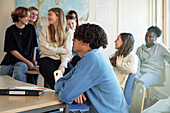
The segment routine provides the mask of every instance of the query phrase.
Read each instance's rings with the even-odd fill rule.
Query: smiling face
[[[115,49],[118,49],[122,46],[123,42],[120,34],[115,41]]]
[[[31,12],[30,21],[32,22],[36,22],[36,21],[38,17],[38,11],[36,10],[32,10]]]
[[[73,19],[67,19],[67,23],[68,27],[74,31],[75,31],[76,25],[76,21]]]
[[[20,17],[18,18],[20,23],[26,25],[27,25],[30,19],[30,13],[29,11],[25,17]]]
[[[157,39],[154,33],[152,32],[147,32],[146,36],[145,37],[146,46],[149,48],[152,47]]]
[[[49,11],[48,14],[48,18],[49,24],[51,24],[55,26],[58,24],[58,20],[59,18],[53,11]]]

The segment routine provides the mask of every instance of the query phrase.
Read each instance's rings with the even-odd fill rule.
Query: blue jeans
[[[156,85],[159,85],[161,82],[161,78],[162,80],[161,76],[155,73],[148,72],[143,74],[141,73],[139,73],[138,76],[138,80],[142,81],[144,84],[143,84],[147,90],[150,86]]]
[[[4,75],[8,75],[12,77],[17,80],[24,82],[26,82],[26,74],[25,74],[28,70],[29,68],[27,64],[23,62],[18,62],[13,65],[2,65],[0,71],[0,76]]]
[[[143,113],[165,113],[163,112],[168,113],[170,113],[170,97],[169,97],[165,99],[162,99],[160,100],[150,107],[146,109],[145,109]]]

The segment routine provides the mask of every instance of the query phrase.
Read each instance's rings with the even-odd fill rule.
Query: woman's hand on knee
[[[33,63],[29,61],[28,60],[27,64],[29,67],[29,69],[34,69],[35,67]]]
[[[65,67],[63,66],[59,66],[58,70],[62,70],[61,71],[64,76],[65,71]]]

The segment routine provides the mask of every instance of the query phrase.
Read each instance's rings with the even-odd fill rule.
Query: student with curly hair
[[[15,24],[14,24],[7,28],[5,36],[4,52],[7,52],[1,64],[2,65],[0,75],[8,75],[13,76],[16,80],[20,80],[21,81],[26,82],[26,74],[25,74],[28,70],[29,69],[34,69],[34,67],[36,64],[36,51],[37,43],[35,29],[33,25],[29,24],[28,24],[30,16],[30,12],[27,8],[23,7],[17,7],[11,14],[12,19]]]
[[[170,65],[170,52],[167,47],[166,48],[163,44],[156,42],[157,38],[160,37],[161,33],[161,30],[156,26],[152,26],[150,27],[149,27],[146,34],[145,39],[146,44],[144,44],[138,48],[136,53],[139,58],[140,62],[140,68],[138,76],[138,79],[143,82],[145,87],[148,88],[153,85],[159,85],[162,81],[162,77],[164,65],[164,60],[167,60],[169,63]]]
[[[134,47],[134,38],[132,34],[128,33],[121,33],[117,38],[115,41],[115,49],[117,49],[117,51],[110,57],[110,61],[112,65],[116,75],[123,90],[125,87],[125,85],[128,77],[130,73],[134,74],[137,73],[138,63],[138,59],[137,55],[133,52],[132,51]]]
[[[118,81],[110,63],[106,60],[99,50],[100,47],[106,48],[108,43],[107,41],[107,37],[104,30],[99,26],[94,24],[83,24],[77,28],[74,34],[73,45],[73,51],[78,53],[81,58],[81,59],[71,71],[63,77],[58,80],[55,85],[55,90],[58,94],[59,95],[59,99],[64,102],[70,104],[75,100],[75,102],[82,104],[84,99],[85,103],[86,104],[90,107],[89,110],[84,112],[93,113],[124,113],[128,113],[128,107],[124,98],[124,96]],[[77,112],[76,110],[75,113]]]

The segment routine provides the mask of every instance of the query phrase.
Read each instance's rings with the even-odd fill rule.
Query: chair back
[[[146,90],[144,86],[140,84],[136,84],[135,91],[134,89],[134,94],[132,100],[130,108],[130,112],[133,113],[142,113],[143,112],[143,108],[144,104],[145,94]]]
[[[128,105],[130,106],[132,97],[132,90],[134,82],[135,76],[135,74],[130,73],[128,79],[127,79],[124,91],[125,99]]]

